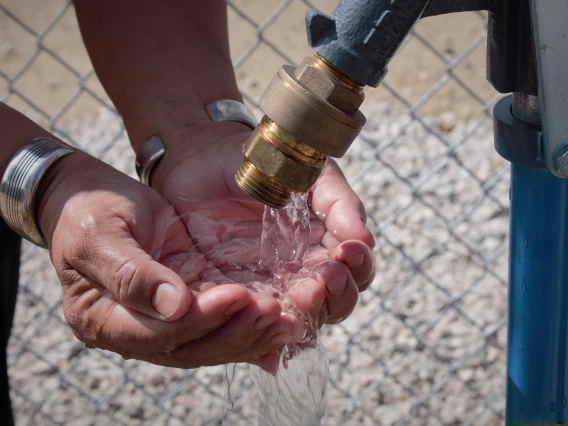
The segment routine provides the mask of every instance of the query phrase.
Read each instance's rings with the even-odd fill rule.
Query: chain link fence
[[[503,422],[505,373],[508,210],[508,165],[493,151],[490,109],[498,97],[485,80],[486,14],[473,12],[429,19],[418,24],[390,66],[390,73],[380,88],[368,92],[364,109],[369,123],[340,165],[365,204],[376,239],[377,279],[362,296],[356,312],[341,325],[323,328],[321,335],[331,361],[325,425],[497,425]],[[9,349],[9,372],[17,424],[124,425],[216,425],[222,422],[224,404],[223,367],[194,370],[167,369],[123,358],[110,352],[86,349],[72,334],[63,317],[60,289],[46,252],[25,243],[17,312]],[[2,101],[17,109],[62,138],[133,176],[133,159],[121,120],[98,82],[80,40],[72,4],[66,0],[0,0],[0,76],[3,83]],[[309,6],[330,13],[336,0],[229,0],[228,4],[232,55],[240,87],[249,106],[259,113],[256,102],[281,63],[296,63],[309,54],[302,17]],[[246,366],[237,368],[233,385],[236,408],[231,415],[232,424],[253,424],[258,400]]]

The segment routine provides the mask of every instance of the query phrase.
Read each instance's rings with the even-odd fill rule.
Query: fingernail
[[[228,316],[232,315],[240,311],[246,307],[251,302],[247,300],[242,300],[240,301],[236,301],[231,304],[225,311],[224,313],[227,317]]]
[[[348,275],[344,274],[330,282],[327,286],[327,288],[330,294],[338,296],[343,294],[345,292],[347,284],[347,276]]]
[[[345,262],[349,268],[353,269],[360,268],[363,264],[365,255],[362,252],[362,254],[354,256],[346,260]]]
[[[278,345],[291,343],[294,341],[294,337],[286,334],[285,334],[280,333],[270,339],[271,343],[275,345]]]
[[[274,324],[279,317],[279,315],[275,316],[263,316],[257,319],[254,326],[256,330],[262,330],[267,328],[271,325]]]
[[[167,283],[164,283],[159,285],[152,299],[152,303],[154,310],[165,318],[167,318],[175,312],[179,305],[181,297],[180,292],[177,288],[172,285]]]

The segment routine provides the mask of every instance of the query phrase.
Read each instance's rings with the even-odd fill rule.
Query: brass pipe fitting
[[[356,137],[365,123],[365,117],[358,109],[364,99],[363,91],[364,85],[343,74],[318,54],[304,59],[296,69],[286,65],[281,68],[261,98],[260,105],[265,115],[243,148],[244,160],[236,177],[238,185],[253,197],[270,207],[281,208],[289,203],[292,192],[307,193],[319,176],[328,156],[342,157]]]

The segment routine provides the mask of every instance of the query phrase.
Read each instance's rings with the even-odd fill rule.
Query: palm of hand
[[[235,184],[234,173],[243,158],[237,148],[241,145],[228,143],[214,153],[200,151],[198,155],[189,156],[182,160],[168,173],[161,186],[164,197],[172,203],[177,213],[185,224],[189,235],[192,241],[191,250],[188,254],[193,260],[191,268],[183,257],[165,259],[166,265],[178,273],[192,289],[202,291],[219,284],[232,283],[246,284],[252,281],[266,282],[274,271],[259,270],[258,266],[260,261],[264,206],[246,194]],[[321,245],[325,229],[324,225],[313,213],[310,222],[311,233],[310,244],[313,248],[318,248],[318,260],[329,256],[329,251]],[[314,263],[307,260],[305,267],[312,267]],[[213,161],[203,161],[204,156]]]
[[[261,273],[255,268],[260,260],[262,225],[264,206],[246,194],[236,184],[234,175],[242,160],[240,149],[249,132],[232,133],[223,138],[215,133],[210,132],[203,139],[210,143],[182,154],[160,181],[158,190],[172,204],[185,224],[192,242],[191,250],[187,255],[194,261],[191,268],[183,255],[164,263],[179,274],[193,290],[203,291],[225,283],[247,283],[251,281],[267,282],[272,271]],[[311,279],[298,281],[289,290],[297,306],[305,316],[320,315],[320,324],[341,320],[351,312],[357,300],[357,287],[353,281],[363,276],[363,283],[359,283],[360,290],[364,288],[372,275],[373,263],[369,248],[360,242],[340,246],[347,238],[339,239],[327,230],[323,221],[312,210],[310,214],[311,233],[308,253],[305,257],[303,266],[311,272]],[[363,271],[350,271],[342,261],[354,253],[360,253],[359,258],[369,257],[363,265],[356,265]],[[354,214],[358,223],[360,218],[358,199],[351,193],[356,201],[347,215],[339,209],[339,220],[349,220]],[[335,186],[334,180],[340,180],[343,186],[348,188],[336,166],[332,165],[328,174],[332,176],[327,186]],[[344,289],[331,295],[326,285],[339,278],[335,284]],[[372,240],[367,230],[359,231],[367,241]]]

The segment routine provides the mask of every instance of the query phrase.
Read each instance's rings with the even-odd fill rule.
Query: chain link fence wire
[[[331,361],[325,425],[497,425],[503,422],[505,378],[508,211],[508,165],[493,151],[490,111],[498,96],[485,80],[486,14],[471,12],[427,19],[417,25],[391,64],[389,74],[380,88],[368,91],[364,109],[369,123],[340,165],[367,207],[368,224],[376,236],[377,279],[362,296],[354,314],[342,324],[322,329],[321,335]],[[9,369],[11,392],[17,425],[221,425],[224,401],[223,367],[192,370],[169,369],[122,358],[110,352],[86,349],[72,334],[63,317],[61,292],[46,252],[25,243],[16,317],[9,348]],[[66,0],[0,0],[0,75],[3,100],[52,132],[134,177],[133,156],[120,118],[97,79],[81,43],[72,3]],[[257,114],[259,96],[282,63],[296,64],[309,53],[302,19],[309,6],[331,13],[336,0],[228,0],[229,22],[234,67],[244,99]],[[253,425],[258,401],[246,365],[236,369],[233,390],[236,406],[231,415],[232,424]]]

